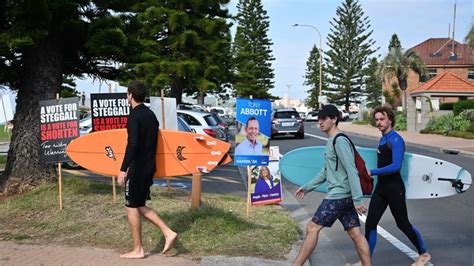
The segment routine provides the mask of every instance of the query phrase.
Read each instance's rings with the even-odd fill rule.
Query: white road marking
[[[418,256],[419,256],[417,252],[416,252],[406,245],[380,226],[377,226],[377,233],[402,252],[415,261]],[[329,139],[327,138],[316,135],[305,133],[305,135],[323,140],[327,141]],[[366,219],[366,215],[359,215],[359,219],[363,222],[365,223]],[[429,261],[426,265],[432,266],[433,264]]]

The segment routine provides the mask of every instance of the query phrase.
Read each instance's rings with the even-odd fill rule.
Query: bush
[[[373,116],[372,111],[364,111],[362,114],[363,120],[369,122],[367,123],[373,126],[375,126],[375,120]]]
[[[426,128],[432,131],[448,132],[451,131],[467,131],[471,124],[466,112],[456,116],[455,117],[453,113],[449,113],[442,116],[432,120],[427,124]]]
[[[407,129],[407,120],[406,113],[404,112],[396,112],[395,117],[396,124],[395,125],[394,129],[397,131],[406,131]]]
[[[465,110],[472,109],[474,109],[474,100],[462,100],[464,101],[460,101],[454,104],[453,109],[454,116],[459,114]]]
[[[449,102],[451,103],[444,103],[440,104],[440,110],[453,110],[454,105],[455,103],[453,102]]]

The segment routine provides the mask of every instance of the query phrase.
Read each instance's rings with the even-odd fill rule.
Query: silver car
[[[228,141],[228,137],[223,127],[218,124],[221,122],[216,119],[216,115],[208,112],[202,112],[190,110],[177,110],[178,116],[182,118],[185,122],[199,134],[205,134],[223,141]]]

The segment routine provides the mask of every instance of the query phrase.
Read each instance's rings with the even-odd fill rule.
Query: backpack
[[[355,146],[351,140],[348,136],[342,133],[340,133],[335,136],[333,140],[333,144],[334,150],[336,154],[336,172],[338,167],[338,162],[339,162],[337,153],[335,148],[336,140],[337,138],[342,136],[343,137],[347,138],[351,144],[354,152],[355,164],[358,174],[363,195],[371,195],[373,190],[373,178],[371,178],[366,168],[365,162],[356,149]]]

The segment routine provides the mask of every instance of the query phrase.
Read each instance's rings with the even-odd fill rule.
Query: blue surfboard
[[[421,155],[409,153],[405,153],[404,157],[404,161],[400,172],[406,188],[406,199],[415,199],[440,198],[458,194],[464,192],[470,188],[472,181],[471,174],[461,167],[446,161]],[[291,182],[299,186],[304,185],[317,175],[324,165],[325,146],[312,146],[293,150],[287,153],[281,158],[279,166],[282,176]],[[365,161],[368,169],[375,169],[377,165],[377,149],[363,148],[357,147],[357,150]],[[328,191],[325,183],[315,189],[315,191],[326,193]],[[375,185],[378,177],[374,176]]]

